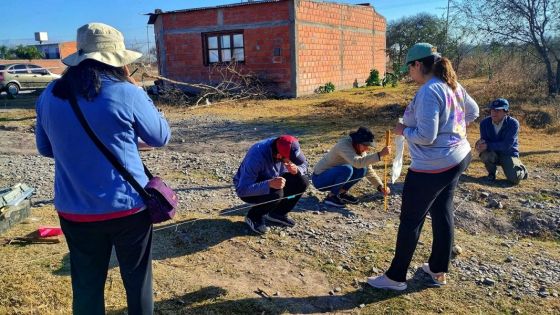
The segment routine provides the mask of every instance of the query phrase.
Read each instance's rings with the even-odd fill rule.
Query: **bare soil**
[[[363,124],[372,127],[380,142],[385,129],[391,129],[416,88],[407,85],[392,89],[356,89],[294,100],[276,100],[217,105],[194,110],[162,106],[172,126],[172,142],[165,148],[142,153],[148,166],[168,180],[179,193],[181,208],[175,220],[156,227],[154,234],[154,288],[157,314],[292,314],[341,313],[364,314],[391,313],[559,313],[560,253],[558,249],[560,215],[558,158],[560,139],[542,129],[523,128],[521,134],[522,159],[531,171],[529,179],[514,187],[505,183],[502,173],[496,183],[483,181],[484,168],[477,158],[461,179],[455,202],[457,230],[456,241],[462,252],[453,259],[449,284],[439,289],[429,287],[425,276],[417,269],[430,255],[431,227],[428,219],[409,272],[409,289],[401,293],[373,290],[364,283],[367,277],[379,274],[389,266],[395,244],[403,176],[393,185],[387,213],[383,208],[383,198],[365,182],[358,183],[354,191],[363,201],[343,209],[334,209],[322,204],[323,194],[310,188],[292,214],[298,225],[291,229],[275,227],[265,236],[253,235],[242,221],[248,207],[234,195],[231,179],[249,146],[262,138],[287,133],[298,136],[312,167],[340,136]],[[62,236],[59,244],[50,245],[0,246],[0,314],[52,314],[71,313],[71,293],[67,249]],[[26,182],[37,188],[32,217],[0,237],[7,238],[31,234],[41,225],[58,225],[52,202],[53,162],[37,155],[32,131],[34,120],[32,96],[0,107],[0,187]],[[106,287],[106,304],[109,314],[126,314],[126,302],[116,260],[112,261]],[[479,126],[471,126],[468,140],[476,141]],[[490,208],[491,201],[501,202],[502,208]],[[383,175],[383,164],[375,167]]]

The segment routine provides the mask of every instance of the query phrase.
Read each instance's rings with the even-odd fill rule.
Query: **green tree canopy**
[[[427,13],[420,13],[413,16],[405,17],[395,21],[389,21],[387,29],[387,43],[389,55],[392,62],[398,66],[402,65],[405,61],[406,54],[409,48],[416,43],[423,42],[429,43],[437,47],[441,51],[446,43],[446,20]]]
[[[34,46],[28,46],[19,45],[14,49],[14,53],[18,59],[28,59],[30,60],[33,59],[39,59],[43,58],[43,56],[41,52]]]
[[[0,46],[0,59],[29,59],[27,60],[36,59],[41,59],[45,56],[34,46],[26,46],[20,45],[14,48],[9,48],[5,46]]]

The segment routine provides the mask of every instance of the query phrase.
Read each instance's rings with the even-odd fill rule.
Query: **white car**
[[[20,90],[29,89],[37,89],[44,88],[53,80],[60,78],[60,75],[51,73],[49,70],[34,64],[14,63],[16,64],[10,64],[0,65],[0,92],[5,91],[11,95],[17,95]]]

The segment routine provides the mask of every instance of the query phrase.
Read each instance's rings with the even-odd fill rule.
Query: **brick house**
[[[52,43],[46,44],[42,44],[34,45],[39,51],[43,53],[46,59],[63,59],[69,55],[77,51],[77,41],[70,41],[68,42]]]
[[[272,86],[278,95],[295,97],[313,93],[316,88],[331,81],[337,89],[351,88],[355,80],[362,86],[372,69],[377,69],[383,76],[386,65],[386,20],[368,4],[353,5],[305,0],[262,0],[210,7],[163,12],[159,9],[150,15],[148,23],[154,26],[159,71],[162,76],[178,81],[196,83],[209,81],[209,71],[213,64],[235,60],[246,70],[256,74]]]

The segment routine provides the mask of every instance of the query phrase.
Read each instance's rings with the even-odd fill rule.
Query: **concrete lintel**
[[[172,35],[194,33],[198,33],[215,32],[236,30],[247,29],[256,29],[269,27],[284,26],[289,25],[291,21],[285,20],[281,20],[277,21],[239,24],[218,25],[202,26],[198,27],[177,29],[163,31],[165,35]]]
[[[222,26],[223,26],[224,22],[224,10],[222,9],[218,9],[217,12],[217,25]]]
[[[359,28],[355,27],[343,26],[335,24],[330,24],[315,22],[297,20],[299,25],[311,26],[328,29],[339,30],[345,31],[348,32],[353,32],[366,34],[381,35],[385,36],[386,32],[382,31],[373,30],[368,28]]]

